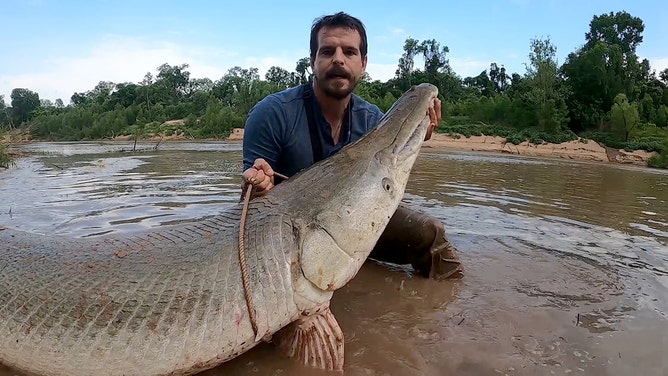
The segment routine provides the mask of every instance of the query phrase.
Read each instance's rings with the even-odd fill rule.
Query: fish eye
[[[385,177],[386,178],[383,178],[381,183],[385,191],[390,192],[392,191],[392,184],[391,180]]]

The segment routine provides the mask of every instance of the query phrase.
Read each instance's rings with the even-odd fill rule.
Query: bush
[[[661,153],[657,156],[651,157],[648,161],[648,166],[650,167],[668,169],[668,138],[661,144],[662,150],[658,153]]]
[[[652,132],[641,133],[628,141],[622,141],[609,132],[588,132],[581,135],[584,137],[589,138],[610,147],[617,149],[623,149],[627,151],[642,150],[650,152],[654,151],[660,153],[667,147],[665,141],[668,137],[668,134],[662,135]],[[651,136],[647,134],[652,134]]]
[[[0,143],[0,168],[7,168],[12,164],[12,160],[8,153],[7,153],[5,145]]]
[[[557,133],[550,133],[542,131],[537,128],[528,128],[519,130],[511,127],[495,125],[476,124],[460,125],[448,125],[439,127],[438,132],[453,135],[459,134],[467,137],[484,135],[505,137],[507,141],[517,145],[525,141],[528,141],[535,144],[552,143],[556,144],[578,139],[578,136],[570,130],[563,130]]]

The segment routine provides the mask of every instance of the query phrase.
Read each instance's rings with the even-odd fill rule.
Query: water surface
[[[346,336],[346,375],[499,375],[573,374],[594,375],[668,375],[668,270],[668,174],[664,171],[617,165],[475,153],[441,152],[425,148],[415,165],[404,201],[444,221],[449,239],[458,248],[465,267],[464,280],[437,282],[413,276],[409,268],[367,262],[355,279],[334,294],[332,309]],[[20,150],[27,154],[14,168],[0,173],[0,225],[32,232],[80,237],[117,233],[129,233],[210,216],[238,200],[241,164],[239,143],[166,143],[153,150],[153,144],[140,144],[141,152],[130,153],[131,143],[38,143],[23,145]],[[204,375],[328,375],[297,365],[266,343]],[[0,374],[13,374],[5,367]]]

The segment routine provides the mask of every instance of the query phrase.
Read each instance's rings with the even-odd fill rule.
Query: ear
[[[367,56],[364,56],[362,59],[362,66],[363,72],[365,72],[367,65]]]

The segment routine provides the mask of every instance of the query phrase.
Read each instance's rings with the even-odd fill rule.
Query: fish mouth
[[[417,153],[421,147],[424,140],[430,124],[430,120],[428,116],[427,115],[418,125],[405,141],[396,143],[393,151],[398,161],[402,161]]]
[[[428,113],[429,108],[437,96],[438,92],[435,86],[428,84],[422,84],[412,88],[414,97],[408,99],[406,113],[396,131],[396,135],[392,143],[392,152],[398,164],[416,155],[421,147],[430,126],[430,119]]]

